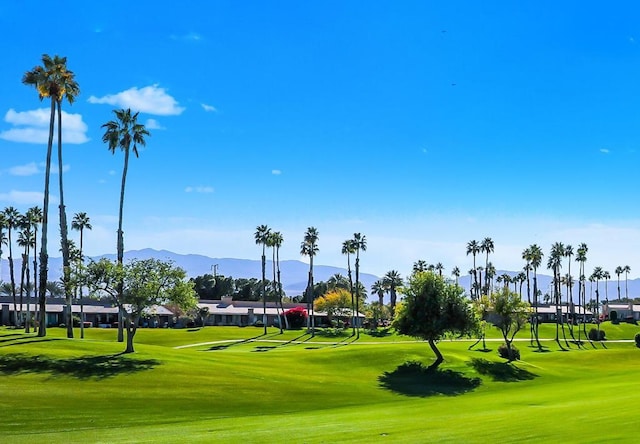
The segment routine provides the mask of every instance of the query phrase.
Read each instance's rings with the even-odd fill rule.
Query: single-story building
[[[605,319],[617,319],[621,321],[627,320],[640,321],[640,305],[630,302],[628,303],[619,303],[603,304],[602,309],[602,313]]]

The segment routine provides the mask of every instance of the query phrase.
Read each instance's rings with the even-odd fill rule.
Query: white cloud
[[[203,109],[207,112],[217,112],[217,109],[213,106],[206,104],[202,103],[201,105]]]
[[[26,191],[22,191],[12,190],[7,193],[0,193],[0,201],[10,202],[15,204],[22,205],[42,205],[44,196],[42,192]]]
[[[29,176],[37,174],[40,172],[38,166],[34,161],[25,165],[16,166],[9,168],[9,174],[16,176]]]
[[[153,129],[162,130],[167,129],[161,125],[160,124],[157,120],[149,118],[145,123],[145,127],[148,129]]]
[[[50,111],[45,108],[21,112],[17,112],[10,108],[3,119],[15,127],[0,133],[0,139],[16,142],[40,144],[45,144],[48,142],[49,130],[48,131]],[[89,127],[84,123],[80,114],[72,114],[62,111],[62,133],[63,143],[74,144],[80,144],[88,142],[89,138],[85,135]]]
[[[16,176],[29,176],[37,174],[44,173],[46,164],[43,161],[36,165],[35,161],[27,164],[23,165],[16,166],[9,168],[9,174]],[[57,164],[52,162],[51,167],[51,174],[58,174],[58,169]],[[70,165],[63,165],[63,172],[66,172],[70,170]]]
[[[122,107],[154,115],[180,115],[186,108],[180,107],[174,97],[166,93],[166,89],[162,88],[155,84],[153,85],[141,88],[133,87],[127,90],[114,94],[101,97],[92,96],[88,99],[89,103],[98,104],[108,104]]]
[[[603,148],[599,150],[601,153],[605,154],[609,154],[610,152],[610,150],[605,148]]]
[[[281,170],[277,169],[273,169],[271,173],[274,175],[281,175]]]
[[[185,192],[189,193],[193,192],[200,193],[212,193],[214,192],[214,188],[209,186],[194,186],[196,187],[190,186],[185,187]]]

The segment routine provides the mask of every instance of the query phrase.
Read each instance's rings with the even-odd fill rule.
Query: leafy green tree
[[[137,119],[139,114],[138,112],[132,114],[131,109],[113,110],[116,118],[102,125],[105,130],[101,140],[108,145],[109,150],[113,155],[118,149],[124,152],[124,161],[121,184],[119,207],[118,227],[117,236],[117,263],[123,265],[124,249],[123,218],[124,199],[130,152],[132,151],[137,158],[139,155],[138,150],[138,146],[146,146],[145,136],[149,138],[150,134],[143,124],[138,123]],[[123,334],[122,323],[119,321],[118,341],[123,342]]]
[[[435,370],[442,363],[444,359],[436,343],[449,333],[463,335],[470,334],[476,327],[476,320],[468,301],[464,298],[462,289],[458,286],[445,282],[443,278],[432,272],[419,272],[411,275],[406,285],[403,289],[404,299],[394,320],[393,324],[399,333],[427,341],[436,356],[436,360],[429,366],[429,370]]]
[[[351,314],[350,303],[350,295],[349,291],[343,288],[337,288],[328,292],[314,301],[314,310],[323,311],[327,313],[327,316],[330,321],[337,317],[346,317]]]
[[[87,268],[87,283],[90,290],[93,294],[111,296],[118,307],[125,313],[127,337],[125,353],[134,353],[134,339],[141,316],[151,313],[154,307],[163,305],[172,304],[186,311],[195,307],[197,302],[192,284],[186,280],[186,273],[183,269],[176,267],[170,262],[164,262],[156,259],[138,260],[133,260],[123,265],[104,259],[90,263]]]
[[[522,300],[517,293],[510,291],[508,287],[504,287],[500,291],[490,294],[490,308],[494,316],[494,324],[501,332],[508,351],[509,361],[513,361],[514,355],[512,348],[513,340],[515,336],[525,325],[530,313],[530,305]]]

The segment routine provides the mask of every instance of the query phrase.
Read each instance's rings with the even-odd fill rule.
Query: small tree
[[[518,294],[509,290],[507,286],[499,291],[491,294],[490,299],[490,309],[495,317],[495,324],[500,330],[503,336],[507,350],[508,361],[514,361],[515,355],[512,346],[513,339],[518,332],[525,326],[531,311],[531,308],[528,303],[521,300]]]
[[[469,303],[463,296],[463,289],[455,284],[446,283],[443,278],[432,272],[418,272],[412,274],[403,290],[405,297],[404,301],[398,308],[393,324],[399,333],[426,340],[437,357],[433,364],[429,366],[429,370],[435,370],[443,361],[443,356],[435,344],[448,333],[469,334],[475,329],[476,319]]]
[[[92,262],[87,268],[87,284],[93,294],[108,294],[114,299],[114,303],[124,313],[126,322],[127,342],[125,353],[130,353],[134,352],[133,340],[136,333],[140,318],[143,314],[151,312],[155,306],[169,304],[173,304],[184,309],[194,308],[197,302],[192,282],[186,281],[186,273],[183,269],[176,267],[170,262],[165,262],[155,259],[135,260],[123,265],[111,262],[105,258],[97,262]],[[123,284],[120,293],[119,284]]]
[[[351,294],[349,290],[342,288],[336,288],[315,300],[314,305],[314,310],[326,312],[330,322],[335,317],[347,317],[352,315]]]

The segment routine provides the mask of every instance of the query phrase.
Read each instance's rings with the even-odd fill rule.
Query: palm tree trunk
[[[310,256],[310,269],[309,280],[310,284],[309,293],[311,308],[311,318],[310,320],[312,337],[315,337],[315,328],[314,305],[314,288],[313,265],[313,253]]]
[[[268,319],[266,311],[266,293],[265,289],[266,273],[266,263],[265,248],[265,244],[263,244],[262,265],[262,278],[261,285],[263,304],[263,319],[264,335],[268,334],[267,333],[267,319]]]
[[[82,285],[80,285],[78,289],[78,294],[80,305],[80,321],[81,339],[84,339],[84,321],[85,323],[84,307],[82,293]],[[80,259],[84,264],[83,251],[83,229],[81,225],[80,230],[80,249],[79,253],[80,255]]]
[[[351,304],[351,309],[352,315],[351,319],[352,329],[352,336],[355,336],[356,332],[355,329],[355,307],[354,292],[354,288],[351,269],[350,264],[350,257],[347,251],[348,272],[348,276],[350,288]]]
[[[46,289],[48,274],[48,260],[47,243],[48,221],[49,195],[49,189],[52,149],[54,132],[55,110],[55,102],[52,97],[51,102],[49,133],[45,170],[45,179],[42,226],[40,261],[39,286],[39,307],[41,320],[38,331],[38,336],[42,337],[46,336],[47,313],[46,312]]]
[[[36,223],[34,226],[34,239],[33,252],[34,256],[33,265],[33,289],[34,305],[35,317],[34,330],[36,333],[39,329],[39,319],[38,314],[37,305],[35,301],[37,298],[37,229],[35,228],[37,225]]]
[[[128,170],[129,152],[129,148],[128,145],[124,151],[124,162],[121,186],[119,209],[119,217],[117,237],[117,264],[123,266],[124,247],[123,230],[122,231],[123,221],[123,211],[125,191],[127,170]],[[118,342],[124,342],[123,322],[122,307],[119,308],[118,331]],[[123,287],[124,283],[120,281],[117,286],[118,305],[120,305],[123,297]]]
[[[16,285],[15,281],[14,270],[14,265],[12,251],[12,238],[11,233],[14,228],[10,225],[8,231],[9,253],[9,258],[10,279],[11,285],[12,297],[14,308],[14,327],[18,327],[19,323],[17,315]]]
[[[70,277],[70,264],[69,255],[68,230],[66,216],[66,211],[64,203],[63,178],[62,139],[62,126],[61,101],[57,101],[57,106],[58,120],[57,124],[58,128],[58,173],[60,198],[59,210],[61,242],[61,248],[63,263],[63,281],[67,310],[67,338],[73,338],[72,295]]]
[[[289,328],[287,316],[284,316],[283,296],[280,270],[279,261],[279,246],[276,250],[276,256],[277,274],[278,296],[280,306],[284,321],[285,327],[288,331]]]
[[[359,317],[358,319],[359,313],[359,296],[358,291],[359,293],[359,249],[356,257],[355,268],[356,283],[355,286],[355,311],[353,314],[354,320],[354,324],[356,328],[356,338],[359,338],[359,327],[358,323]]]
[[[18,326],[23,322],[24,315],[23,310],[23,299],[25,283],[25,269],[28,264],[28,259],[26,262],[24,253],[22,256],[21,267],[20,293],[19,318]]]

